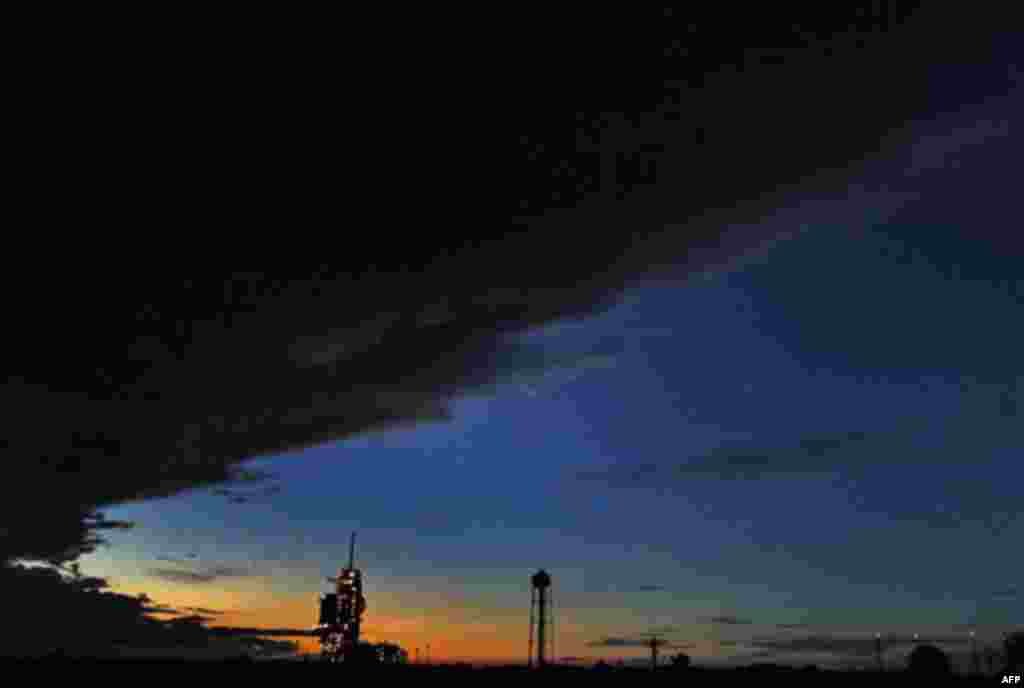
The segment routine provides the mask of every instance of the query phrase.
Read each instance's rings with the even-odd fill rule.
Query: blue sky
[[[797,199],[765,221],[793,228],[793,237],[735,263],[702,273],[654,280],[624,293],[619,305],[598,317],[563,322],[507,340],[495,383],[452,400],[453,420],[366,436],[252,462],[273,477],[236,488],[255,493],[271,484],[281,491],[237,504],[208,490],[109,510],[110,517],[138,521],[137,529],[112,535],[112,546],[88,558],[85,568],[139,590],[154,586],[170,599],[225,599],[266,611],[270,592],[294,596],[294,611],[260,616],[267,623],[308,624],[324,577],[345,562],[348,532],[360,531],[359,561],[366,572],[372,605],[390,620],[380,628],[411,647],[430,635],[425,625],[402,626],[402,618],[434,618],[451,656],[518,656],[524,652],[528,575],[540,565],[553,572],[565,655],[621,654],[587,644],[671,623],[694,645],[694,657],[715,661],[742,656],[742,643],[794,622],[834,632],[946,633],[965,624],[995,635],[1023,617],[1018,571],[1024,570],[1020,500],[1022,477],[1021,383],[1024,379],[1024,288],[1018,261],[971,237],[971,222],[1013,230],[1015,198],[1007,186],[1013,151],[1007,130],[984,119],[985,109],[920,127],[922,143],[897,160],[869,161],[845,196]],[[159,558],[197,554],[187,565],[233,566],[250,573],[191,586],[162,588]],[[732,616],[751,623],[715,623],[714,616]]]
[[[238,505],[206,492],[113,510],[112,515],[140,522],[100,559],[125,551],[143,576],[159,554],[196,552],[200,559],[249,566],[285,590],[317,593],[319,578],[344,562],[347,532],[361,531],[360,558],[373,588],[404,591],[430,609],[455,599],[495,615],[524,606],[526,575],[540,565],[554,571],[563,615],[577,615],[596,637],[670,622],[713,637],[721,633],[698,618],[728,613],[766,625],[793,623],[859,629],[869,627],[942,629],[975,620],[996,629],[1020,617],[1020,600],[995,600],[992,594],[1012,586],[1021,565],[1019,506],[1021,435],[1013,381],[1022,374],[1018,351],[1024,349],[1019,303],[1005,286],[977,283],[950,285],[935,264],[904,263],[878,251],[891,243],[884,228],[860,235],[825,227],[774,248],[768,261],[681,284],[640,288],[606,315],[536,331],[509,350],[509,374],[495,387],[453,402],[454,421],[368,436],[252,463],[272,473],[281,493]],[[544,375],[523,370],[524,352],[565,365]],[[969,270],[998,265],[998,258],[978,254]],[[850,295],[857,274],[876,277]],[[666,589],[655,594],[636,591],[651,584]]]

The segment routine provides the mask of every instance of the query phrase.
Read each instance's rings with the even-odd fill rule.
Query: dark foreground
[[[288,665],[300,672],[330,672],[336,674],[372,674],[383,679],[422,678],[429,676],[435,679],[470,675],[496,678],[516,675],[572,681],[649,682],[694,685],[723,685],[754,681],[782,682],[786,685],[923,685],[1024,685],[1021,678],[1012,679],[1020,670],[985,676],[938,675],[905,671],[837,671],[814,668],[794,668],[779,666],[744,667],[732,669],[692,667],[680,670],[666,667],[657,671],[633,667],[584,668],[580,667],[550,667],[543,670],[531,670],[521,666],[412,665],[348,667],[316,661],[288,659],[253,660],[247,657],[223,661],[199,661],[136,658],[129,660],[101,660],[85,658],[50,658],[12,661],[40,665],[75,665],[84,669],[90,666],[117,671],[115,664],[140,669],[162,665],[177,665],[194,669],[213,670],[217,665],[262,667],[269,664]],[[1012,678],[1008,684],[1003,677],[1008,675]]]

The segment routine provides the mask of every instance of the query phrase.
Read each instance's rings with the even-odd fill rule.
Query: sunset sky
[[[793,228],[793,237],[727,266],[633,288],[606,314],[558,323],[506,341],[495,384],[454,399],[451,419],[252,460],[253,478],[220,495],[209,489],[108,510],[108,516],[137,522],[83,562],[86,572],[111,578],[116,590],[147,594],[165,606],[213,611],[211,625],[306,628],[315,624],[317,596],[346,557],[349,531],[359,530],[358,562],[367,583],[366,637],[430,650],[434,658],[523,661],[526,655],[530,573],[543,566],[553,574],[558,657],[644,656],[636,635],[660,627],[698,662],[737,662],[759,657],[817,660],[843,654],[842,638],[923,634],[962,652],[968,627],[994,640],[1024,614],[1018,574],[1024,567],[1020,493],[1022,478],[1021,384],[1024,380],[1024,291],[1018,262],[970,236],[970,223],[1013,225],[1008,129],[974,114],[937,126],[921,125],[921,145],[899,159],[870,162],[844,197],[798,198],[765,221]],[[816,647],[812,637],[827,634],[834,646]]]
[[[414,659],[526,663],[532,576],[541,567],[552,575],[554,657],[561,662],[646,661],[652,633],[699,666],[744,666],[758,662],[850,668],[874,666],[876,633],[895,667],[922,641],[942,647],[963,668],[973,637],[992,648],[1024,623],[1022,486],[1024,482],[1024,243],[1021,239],[1021,41],[997,10],[885,4],[743,14],[755,40],[734,31],[735,12],[704,19],[687,8],[645,7],[502,17],[470,35],[438,10],[346,17],[347,24],[407,31],[372,69],[363,64],[382,50],[378,32],[337,40],[335,23],[254,15],[155,22],[166,34],[83,30],[84,22],[41,18],[22,63],[15,196],[25,208],[6,248],[2,446],[9,475],[0,484],[0,600],[15,633],[0,655],[60,659],[293,654],[285,638],[316,654],[319,599],[346,560],[353,531],[367,600],[362,639],[397,643]]]

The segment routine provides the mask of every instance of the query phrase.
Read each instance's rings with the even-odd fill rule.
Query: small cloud
[[[720,616],[704,617],[703,620],[708,623],[719,625],[748,625],[754,622],[751,620],[728,615],[722,615]]]
[[[219,487],[210,491],[214,496],[225,497],[230,504],[245,504],[260,500],[260,498],[271,497],[281,493],[282,489],[280,485],[273,484],[257,490],[241,490],[229,487]],[[248,480],[247,482],[255,482],[269,479],[270,478],[262,478]]]
[[[679,631],[678,627],[672,626],[664,626],[655,628],[639,636],[607,636],[598,640],[589,642],[586,646],[594,648],[648,648],[652,639],[657,639],[662,647],[675,648],[687,648],[693,646],[689,644],[665,641],[662,637]]]
[[[633,638],[617,637],[605,637],[599,640],[589,642],[586,646],[594,648],[619,648],[642,647],[647,647],[649,642]]]
[[[150,606],[141,608],[145,614],[168,614],[179,615],[181,612],[172,608],[164,606]]]
[[[149,575],[169,582],[191,584],[199,584],[208,583],[221,578],[237,578],[252,575],[249,570],[233,567],[219,566],[197,571],[193,571],[174,569],[156,568],[147,570]]]
[[[217,577],[221,578],[232,577],[230,578],[245,577],[252,575],[251,571],[243,568],[226,566],[219,566],[211,568],[210,572]]]
[[[642,585],[637,588],[637,592],[660,592],[667,590],[663,586],[655,585]]]
[[[1014,599],[1019,597],[1020,593],[1019,589],[1011,586],[1011,587],[996,591],[992,595],[992,597],[1002,599]]]
[[[147,572],[149,576],[161,579],[169,582],[194,584],[199,583],[207,583],[216,579],[216,576],[204,573],[199,573],[188,571],[183,571],[172,569],[151,569]]]
[[[922,425],[916,420],[910,420],[892,429],[870,433],[859,431],[821,433],[805,437],[788,445],[758,446],[746,440],[725,443],[704,454],[681,461],[671,460],[657,463],[613,465],[603,470],[579,473],[578,479],[601,481],[613,487],[640,485],[660,486],[698,478],[722,480],[760,480],[791,476],[824,476],[854,467],[866,467],[871,463],[870,452],[865,452],[865,444],[891,450],[895,446],[903,447]],[[906,451],[901,454],[901,461],[908,464],[933,459],[932,455]],[[890,451],[878,453],[889,457]]]
[[[200,607],[186,607],[185,610],[198,614],[209,616],[218,616],[223,614],[226,612]]]
[[[188,615],[166,621],[164,623],[172,626],[180,626],[203,625],[208,622],[214,620],[211,617],[199,615]]]
[[[156,560],[172,563],[187,564],[196,559],[198,555],[194,553],[190,553],[181,557],[169,555],[160,555],[156,557]]]

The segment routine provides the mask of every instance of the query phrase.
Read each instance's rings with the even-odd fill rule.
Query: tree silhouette
[[[1015,671],[1024,668],[1024,631],[1017,631],[1008,635],[1004,641],[1004,645],[1007,668]]]
[[[948,655],[939,648],[932,645],[918,645],[909,655],[908,667],[911,672],[916,674],[936,676],[941,675],[945,676],[953,673]]]

